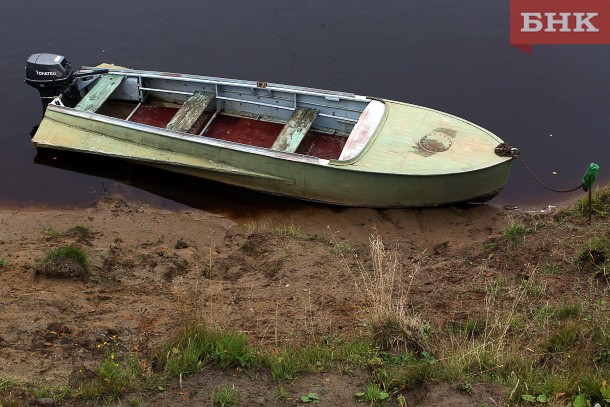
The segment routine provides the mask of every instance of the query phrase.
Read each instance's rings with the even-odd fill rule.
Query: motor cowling
[[[74,80],[75,71],[69,61],[64,57],[60,55],[44,53],[37,53],[31,55],[28,59],[26,65],[25,82],[39,91],[44,109],[52,99],[69,90],[70,87]]]

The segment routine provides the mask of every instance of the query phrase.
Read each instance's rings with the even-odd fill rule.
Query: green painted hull
[[[467,201],[485,200],[498,193],[506,183],[512,160],[496,156],[476,168],[457,171],[450,170],[425,173],[386,172],[383,166],[371,166],[370,154],[384,154],[374,149],[385,129],[394,133],[394,128],[384,126],[361,154],[349,161],[321,160],[311,157],[293,158],[294,154],[272,152],[228,142],[211,142],[205,138],[174,134],[165,130],[143,125],[135,126],[122,120],[109,118],[93,113],[78,112],[69,108],[50,106],[33,140],[35,147],[67,150],[122,158],[165,169],[251,189],[279,195],[346,206],[375,207],[383,208],[432,206]]]

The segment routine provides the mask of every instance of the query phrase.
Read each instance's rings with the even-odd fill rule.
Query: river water
[[[85,206],[101,196],[113,194],[168,208],[191,206],[209,210],[269,206],[276,209],[308,204],[276,198],[153,170],[125,168],[110,160],[77,157],[59,160],[51,156],[38,156],[30,143],[30,131],[42,118],[38,92],[23,83],[25,61],[32,52],[47,52],[65,55],[76,67],[107,62],[129,67],[282,83],[357,93],[419,104],[459,116],[488,129],[520,149],[538,176],[553,187],[568,188],[577,185],[589,162],[597,162],[601,166],[600,182],[609,181],[610,157],[607,138],[610,134],[610,82],[608,75],[610,45],[535,46],[531,56],[509,46],[509,3],[503,2],[436,0],[421,1],[287,0],[212,2],[196,0],[167,0],[82,2],[73,0],[30,2],[4,0],[0,20],[0,85],[4,92],[1,104],[0,204],[14,206]],[[517,160],[505,190],[492,202],[522,205],[552,203],[566,198],[541,189]]]

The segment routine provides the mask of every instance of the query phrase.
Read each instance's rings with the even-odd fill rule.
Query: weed
[[[239,400],[239,396],[234,387],[226,384],[214,392],[213,397],[213,401],[218,404],[222,407],[227,406],[233,406],[238,404]]]
[[[537,283],[533,281],[530,279],[523,279],[521,282],[522,287],[524,288],[527,294],[535,298],[539,297],[543,294],[546,289],[546,284],[544,283]]]
[[[316,394],[318,393],[309,393],[306,395],[302,395],[299,400],[303,403],[311,403],[309,402],[316,404],[320,403],[320,400],[318,395]]]
[[[597,216],[606,217],[610,212],[610,187],[607,186],[596,191],[592,195],[592,202],[591,200],[592,213]],[[588,196],[584,196],[571,210],[570,213],[579,213],[584,215],[588,215],[589,205],[589,200]]]
[[[293,381],[296,378],[297,374],[303,370],[302,362],[298,359],[294,353],[285,351],[277,356],[272,356],[268,358],[267,363],[270,366],[272,379],[276,381],[285,382]]]
[[[351,373],[357,368],[366,366],[371,357],[375,355],[376,350],[371,344],[363,342],[352,342],[328,341],[319,344],[315,343],[304,347],[287,347],[273,355],[269,355],[265,360],[271,371],[272,380],[283,382],[293,381],[299,373],[306,372],[313,373],[326,371],[333,366],[337,365],[346,373]]]
[[[385,391],[380,388],[377,384],[373,383],[369,383],[363,392],[359,392],[354,395],[361,400],[369,402],[373,405],[379,405],[385,401],[389,398],[389,394]]]
[[[52,228],[45,228],[43,231],[43,233],[46,239],[49,240],[53,240],[58,239],[61,235],[62,234],[58,231]]]
[[[211,329],[202,324],[191,323],[176,337],[165,346],[162,352],[157,358],[158,364],[173,376],[188,373],[194,373],[208,364],[212,364],[221,368],[225,368],[231,366],[248,367],[252,365],[256,358],[256,353],[247,344],[247,336],[240,333],[226,332],[215,329]]]
[[[555,315],[557,319],[562,320],[580,315],[581,310],[581,306],[578,304],[567,304],[557,309]]]
[[[279,235],[290,236],[297,237],[295,238],[301,239],[305,239],[305,235],[302,232],[299,227],[293,225],[290,225],[286,226],[282,226],[277,228],[276,231]]]
[[[0,258],[0,268],[4,267],[6,264],[5,260],[4,260]]]
[[[575,323],[568,322],[552,333],[548,340],[547,346],[547,350],[552,353],[563,353],[574,348],[577,344],[581,331],[580,327]]]
[[[520,244],[524,242],[526,235],[532,233],[533,231],[532,229],[520,223],[513,223],[504,231],[503,235],[510,243],[515,244]]]
[[[608,257],[608,242],[606,238],[602,237],[595,237],[586,242],[582,248],[579,255],[579,260],[583,262],[589,262],[595,265],[599,265],[604,263]]]
[[[120,361],[115,358],[115,352],[110,352],[102,362],[96,373],[96,376],[91,383],[83,385],[81,389],[81,393],[83,397],[90,399],[118,400],[123,393],[136,389],[142,384],[142,374],[138,361],[134,358],[130,356],[124,358]]]
[[[508,286],[508,282],[506,277],[502,275],[501,275],[497,277],[495,282],[487,284],[486,287],[486,291],[488,296],[494,296],[499,294],[503,291],[507,289]]]
[[[48,386],[42,385],[44,386],[32,387],[26,387],[25,389],[27,393],[31,394],[34,398],[38,399],[47,398],[52,399],[54,403],[58,403],[62,400],[70,397],[76,394],[76,390],[68,385],[56,387]]]
[[[565,269],[561,264],[553,262],[549,262],[551,263],[547,263],[545,267],[541,270],[541,273],[545,275],[553,275],[563,273],[565,272]]]
[[[90,233],[90,229],[84,225],[78,224],[68,229],[65,234],[70,235],[86,235]]]
[[[277,390],[277,399],[280,399],[288,401],[290,398],[289,393],[283,388],[285,387],[280,386]]]
[[[348,242],[339,242],[334,245],[335,249],[340,252],[345,253],[353,253],[355,250],[352,244]]]

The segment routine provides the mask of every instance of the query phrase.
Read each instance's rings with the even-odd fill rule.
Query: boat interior
[[[83,77],[80,87],[83,97],[75,109],[92,112],[119,119],[197,136],[227,141],[261,148],[330,160],[348,160],[356,156],[364,147],[381,121],[385,108],[384,102],[350,94],[264,83],[182,75],[152,73],[144,71],[120,71],[93,77]]]

